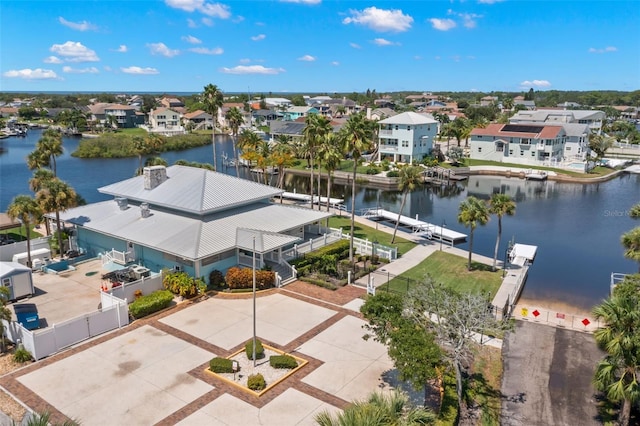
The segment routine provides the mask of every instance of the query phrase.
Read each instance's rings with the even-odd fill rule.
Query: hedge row
[[[294,264],[298,268],[319,263],[323,257],[336,255],[338,259],[348,257],[350,242],[347,240],[341,240],[309,253],[306,253],[304,257],[295,260],[290,263]]]
[[[210,360],[209,365],[210,370],[215,373],[233,373],[233,361],[229,359],[217,357]]]
[[[253,288],[253,271],[249,268],[244,268],[232,267],[227,271],[226,278],[226,283],[231,290],[236,289]],[[275,283],[275,272],[263,270],[256,270],[256,289],[265,289],[274,287]]]
[[[295,369],[298,365],[296,359],[289,355],[274,355],[270,357],[269,361],[272,368],[288,369]]]
[[[169,306],[173,299],[174,295],[168,290],[158,290],[148,295],[142,296],[129,305],[129,311],[132,316],[137,319],[161,310]]]

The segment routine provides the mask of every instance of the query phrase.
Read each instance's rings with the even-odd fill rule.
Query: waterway
[[[640,200],[640,175],[626,175],[598,184],[574,184],[551,182],[529,182],[514,178],[473,176],[466,182],[447,188],[425,186],[409,193],[403,214],[440,225],[444,222],[451,229],[468,234],[468,230],[456,221],[459,203],[470,194],[487,200],[493,192],[502,192],[511,195],[517,203],[516,215],[503,218],[503,236],[498,258],[503,259],[507,242],[512,239],[519,243],[537,245],[539,249],[522,296],[522,300],[543,305],[550,303],[565,305],[576,310],[588,310],[608,295],[611,272],[637,273],[637,264],[624,258],[620,238],[623,233],[640,224],[629,217],[629,208]],[[99,193],[96,188],[134,176],[138,158],[112,159],[80,159],[69,156],[79,144],[79,138],[64,138],[63,144],[65,152],[58,160],[58,175],[69,183],[90,203],[111,198]],[[33,150],[41,132],[33,129],[26,138],[13,137],[0,141],[4,151],[0,156],[0,211],[5,211],[14,196],[22,193],[29,194],[28,181],[32,173],[26,168],[25,157]],[[356,195],[356,210],[378,207],[398,212],[403,195],[397,191],[358,187]],[[474,251],[493,258],[498,221],[494,216],[487,225],[478,227],[475,232]],[[210,145],[179,152],[165,153],[161,155],[171,164],[180,159],[202,162],[213,160],[212,149]],[[223,168],[222,154],[233,155],[232,143],[227,136],[217,136],[218,170],[235,175],[235,167]],[[309,178],[288,175],[285,180],[286,189],[308,194]],[[333,185],[332,197],[344,198],[346,205],[350,206],[351,188],[347,185]],[[250,178],[245,171],[241,169],[242,177]],[[458,247],[466,249],[466,243]]]

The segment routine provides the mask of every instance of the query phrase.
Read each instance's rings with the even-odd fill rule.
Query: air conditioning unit
[[[149,205],[148,203],[141,203],[140,205],[141,217],[144,218],[148,218],[151,214],[150,210]]]
[[[148,268],[138,265],[134,265],[130,267],[130,269],[131,273],[136,280],[140,279],[143,277],[149,277],[150,275],[150,271]]]

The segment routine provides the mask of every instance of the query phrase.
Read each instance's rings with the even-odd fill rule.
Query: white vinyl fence
[[[17,322],[2,321],[7,338],[14,343],[21,342],[30,353],[36,361],[56,353],[65,348],[90,338],[129,324],[127,302],[102,291],[101,296],[102,309],[74,318],[41,330],[28,330]]]
[[[155,291],[163,289],[162,278],[162,273],[157,273],[146,278],[144,277],[139,280],[123,284],[123,285],[111,288],[106,293],[114,296],[121,300],[132,302],[135,300],[135,292],[139,289],[142,293],[142,295],[147,295]],[[102,306],[104,309],[104,300]]]

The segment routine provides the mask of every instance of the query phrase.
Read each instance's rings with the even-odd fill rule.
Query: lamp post
[[[443,247],[443,231],[446,225],[446,222],[443,218],[440,233],[440,251],[442,251]]]
[[[503,266],[503,278],[506,277],[508,264],[508,255],[510,247],[508,245],[507,248],[505,250],[505,256]]]
[[[377,264],[376,257],[376,250],[378,242],[377,238],[376,240],[375,238],[374,241],[372,243],[372,257],[371,261],[373,265],[375,261],[376,265]]]
[[[252,353],[253,363],[254,369],[256,366],[256,256],[255,252],[256,248],[255,234],[253,237],[252,268],[252,280],[253,302],[253,338]]]

